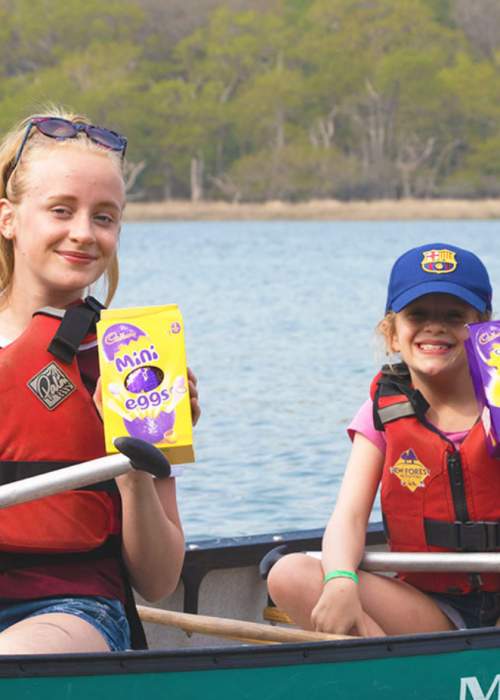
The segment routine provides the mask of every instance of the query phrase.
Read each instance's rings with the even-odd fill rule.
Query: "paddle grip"
[[[148,472],[158,478],[165,478],[170,476],[171,470],[170,464],[166,457],[158,448],[151,444],[140,439],[126,436],[115,438],[113,442],[116,448],[129,459],[134,469]]]

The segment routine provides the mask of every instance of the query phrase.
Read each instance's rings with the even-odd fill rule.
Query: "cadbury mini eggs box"
[[[481,409],[481,418],[486,436],[488,451],[494,457],[500,457],[500,321],[488,321],[468,325],[469,337],[465,342],[465,346],[468,358],[469,367],[477,399]]]
[[[163,450],[172,464],[194,462],[192,424],[185,352],[183,319],[176,304],[161,306],[103,310],[97,328],[106,452],[111,453],[118,452],[113,443],[114,438],[122,436],[136,437],[151,443]]]

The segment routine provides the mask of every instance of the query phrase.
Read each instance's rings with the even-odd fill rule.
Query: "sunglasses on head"
[[[101,127],[85,123],[73,122],[63,118],[57,117],[34,117],[28,124],[22,141],[18,149],[9,171],[7,178],[8,179],[16,167],[20,159],[25,146],[34,127],[45,136],[59,140],[63,140],[75,138],[82,132],[91,140],[104,148],[121,153],[122,159],[125,155],[127,144],[127,139],[123,136],[111,130]]]

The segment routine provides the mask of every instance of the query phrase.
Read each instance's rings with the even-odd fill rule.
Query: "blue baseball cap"
[[[400,311],[411,302],[424,295],[434,293],[445,293],[458,297],[472,306],[480,312],[491,310],[492,290],[487,270],[479,258],[471,252],[453,245],[442,243],[433,243],[408,250],[397,259],[393,266],[389,281],[386,311]]]

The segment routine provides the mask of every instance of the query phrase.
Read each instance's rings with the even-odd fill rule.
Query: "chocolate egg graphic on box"
[[[139,393],[142,391],[150,391],[158,387],[162,382],[164,378],[164,374],[162,370],[156,367],[147,365],[133,370],[126,377],[124,383],[126,389],[133,393]]]
[[[108,401],[108,407],[120,415],[129,435],[153,443],[168,442],[173,433],[175,421],[175,403],[172,389],[168,387],[168,379],[162,369],[154,363],[159,362],[160,358],[150,337],[138,326],[128,323],[120,323],[110,326],[104,333],[102,343],[106,359],[114,365],[119,380],[109,385],[109,393],[113,395]]]
[[[158,443],[168,439],[169,436],[173,431],[175,420],[175,411],[170,412],[172,413],[160,412],[157,417],[136,418],[131,420],[124,419],[125,425],[130,435],[152,443]]]

